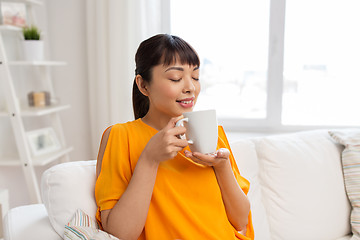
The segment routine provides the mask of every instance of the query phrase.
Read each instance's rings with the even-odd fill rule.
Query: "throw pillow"
[[[99,229],[97,222],[83,211],[79,208],[74,215],[72,219],[65,228],[64,235],[64,240],[116,240],[120,240],[119,239]]]
[[[50,222],[53,227],[60,237],[64,235],[64,227],[73,216],[77,209],[81,208],[82,209],[91,216],[95,217],[97,207],[95,200],[94,192],[96,175],[95,176],[96,160],[92,161],[79,161],[63,163],[53,166],[45,171],[42,176],[41,187],[42,199],[47,210]]]
[[[360,129],[352,129],[354,130],[347,129],[349,130],[337,131],[329,131],[329,133],[338,143],[343,144],[345,148],[342,153],[342,164],[344,177],[345,187],[347,194],[352,206],[351,216],[350,218],[351,222],[351,226],[353,234],[353,239],[360,239]]]

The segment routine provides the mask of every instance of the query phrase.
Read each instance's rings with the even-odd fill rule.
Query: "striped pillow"
[[[360,239],[360,129],[349,129],[341,131],[329,131],[330,136],[345,147],[342,153],[342,163],[344,178],[345,186],[347,194],[352,206],[351,217],[351,226],[353,234],[353,239]]]
[[[100,230],[99,227],[98,223],[92,218],[85,213],[80,209],[78,209],[74,215],[73,219],[69,222],[67,226],[65,226],[64,236],[64,240],[95,240],[93,239],[100,240],[119,240],[119,239],[105,232]]]

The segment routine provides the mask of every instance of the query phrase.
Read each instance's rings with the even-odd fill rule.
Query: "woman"
[[[253,239],[254,235],[251,220],[250,205],[246,195],[249,185],[248,181],[240,176],[223,129],[219,127],[218,149],[214,154],[206,155],[189,151],[187,141],[177,137],[187,131],[185,127],[175,125],[184,112],[192,111],[200,91],[199,72],[199,58],[191,46],[179,37],[164,34],[160,34],[141,42],[135,57],[136,67],[133,89],[133,107],[136,121],[111,126],[104,132],[99,151],[97,171],[98,176],[95,189],[96,200],[98,205],[97,218],[104,230],[122,239],[208,239]]]

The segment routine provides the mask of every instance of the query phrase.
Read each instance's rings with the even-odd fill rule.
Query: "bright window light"
[[[360,102],[360,15],[360,0],[287,0],[286,5],[284,65],[284,76],[282,122],[286,125],[360,125],[360,112],[357,107]]]
[[[267,78],[268,40],[269,18],[269,0],[254,0],[250,1],[240,0],[205,1],[201,0],[171,0],[171,33],[180,36],[195,48],[201,58],[200,79],[202,88],[196,109],[216,108],[219,118],[244,118],[261,119],[266,118]]]

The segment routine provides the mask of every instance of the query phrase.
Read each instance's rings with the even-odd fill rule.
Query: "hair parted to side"
[[[139,46],[135,56],[135,61],[136,65],[135,76],[139,74],[145,82],[151,83],[152,78],[152,71],[153,67],[162,64],[166,66],[178,61],[182,64],[188,64],[194,66],[200,66],[200,62],[197,53],[188,43],[179,37],[167,34],[158,34],[142,42]],[[145,116],[149,109],[149,101],[148,97],[142,94],[138,88],[136,83],[136,79],[134,79],[132,96],[133,108],[135,119],[141,118]]]

